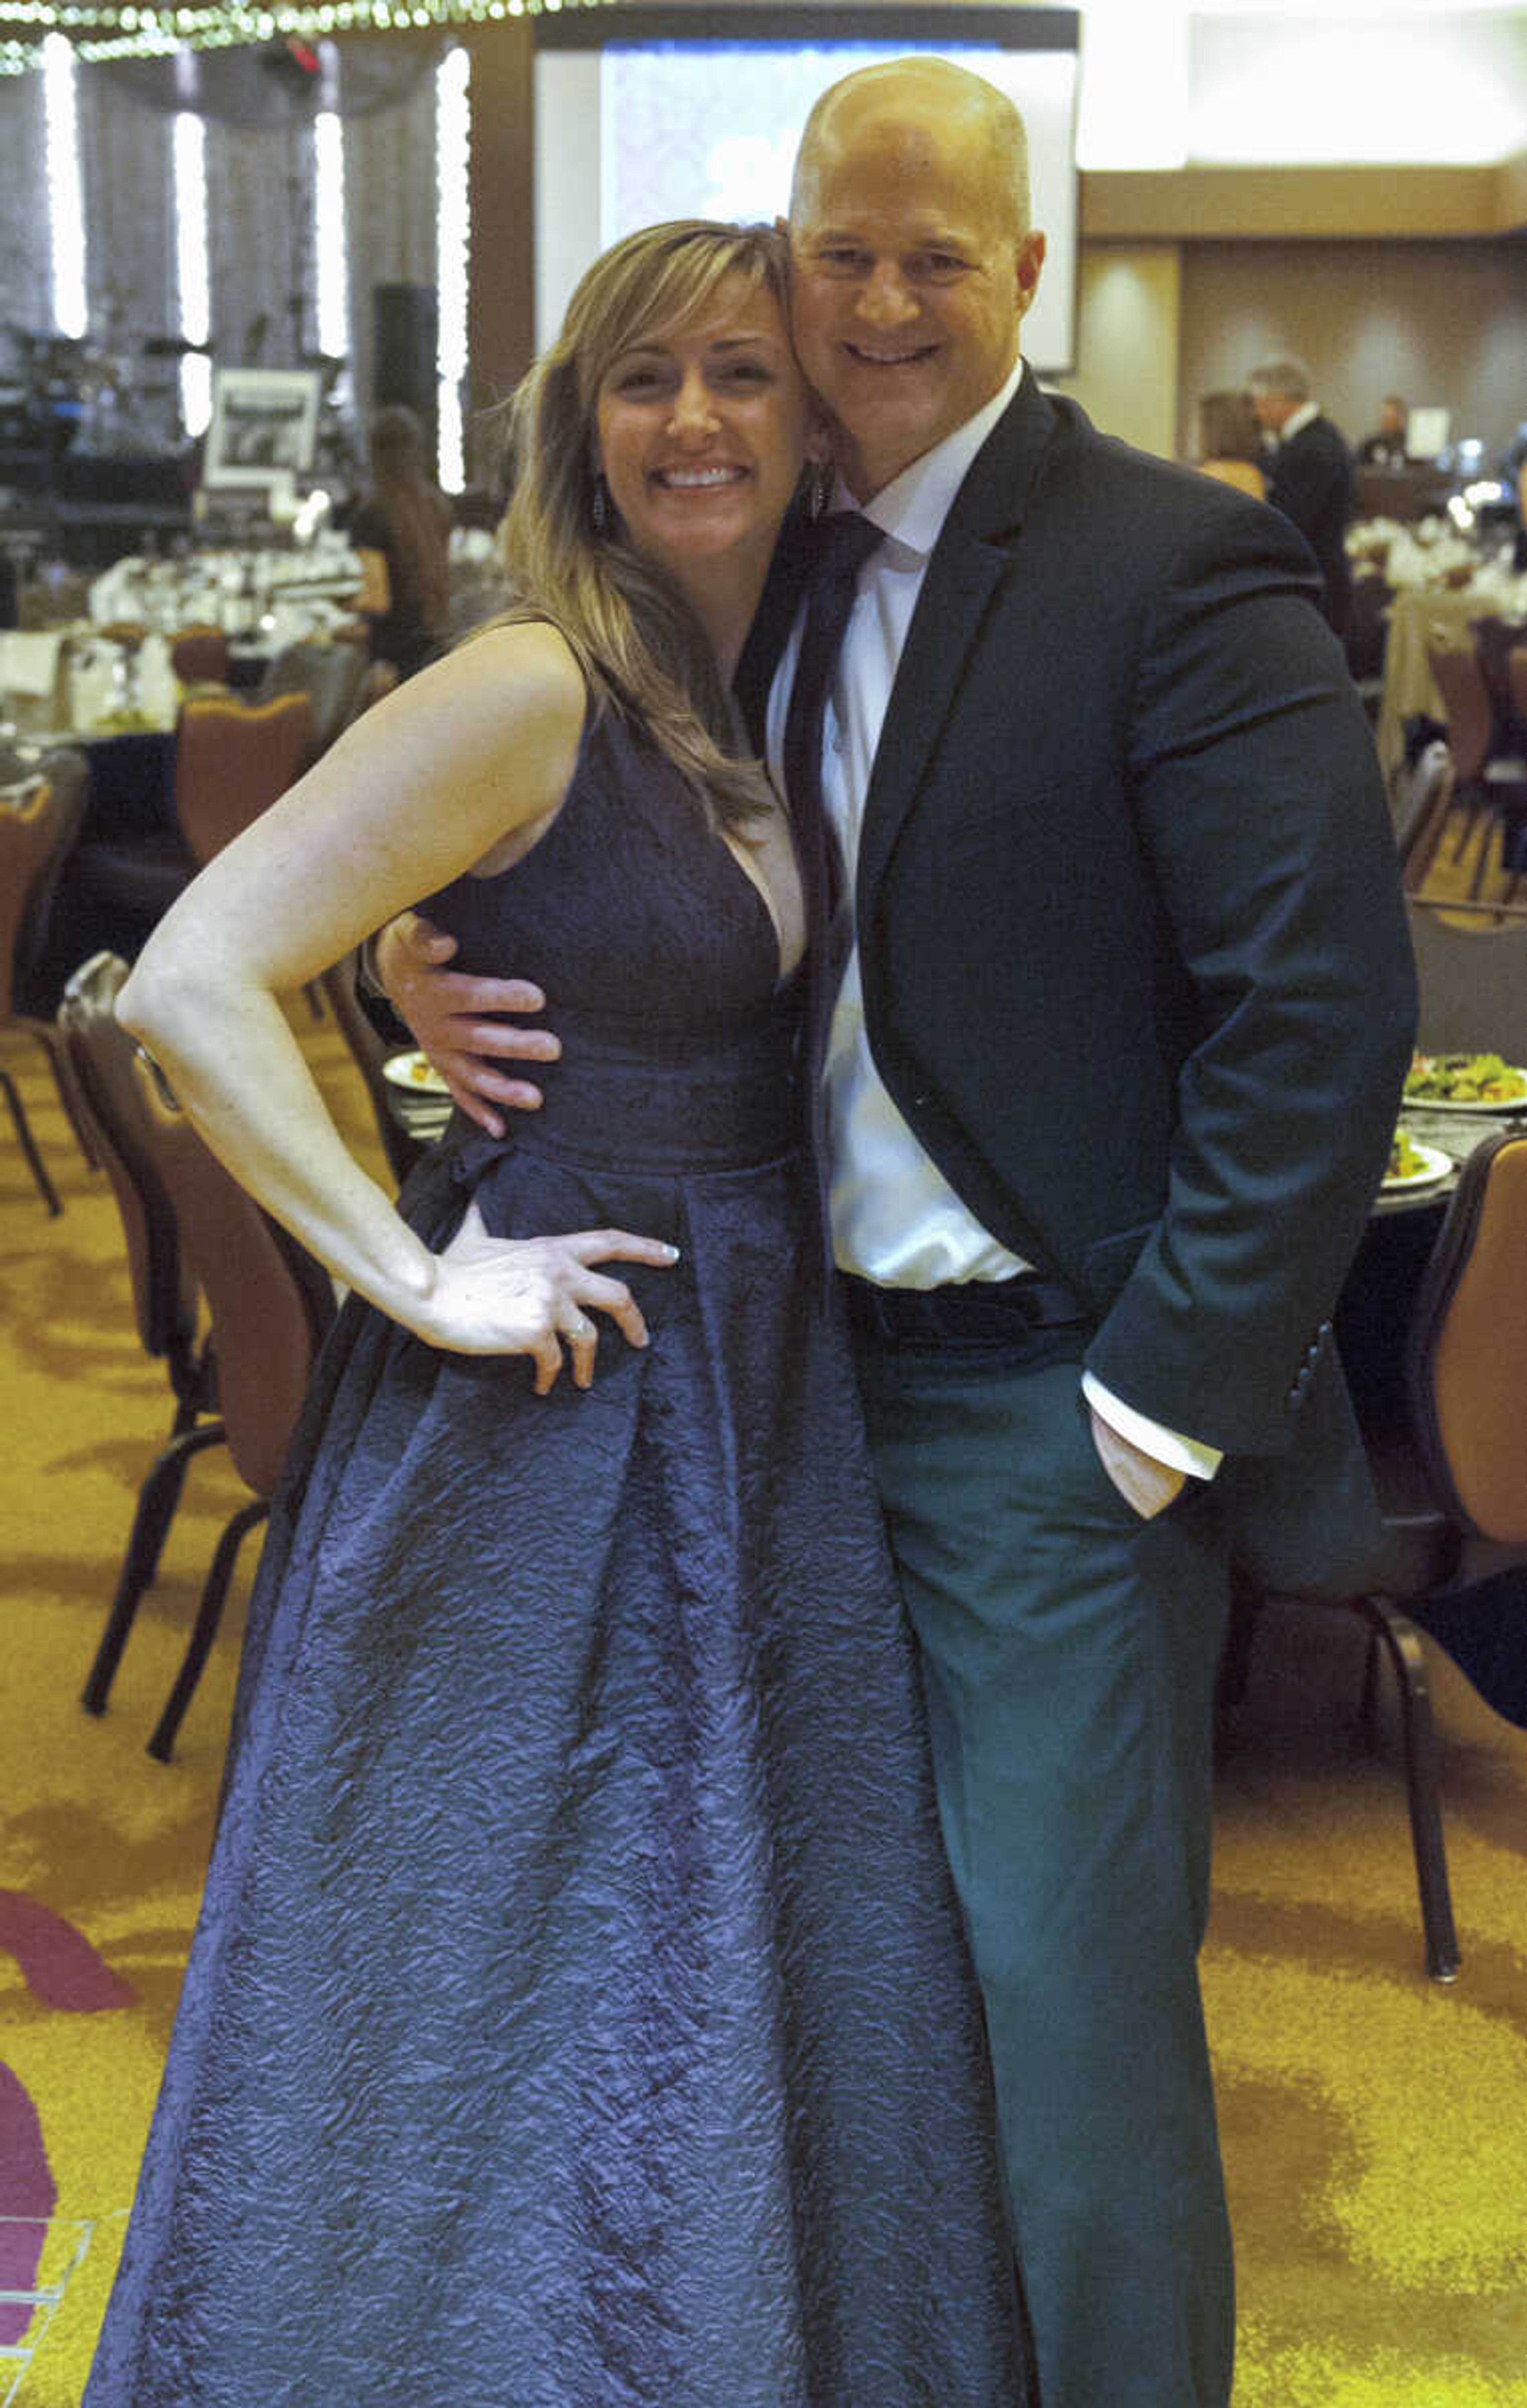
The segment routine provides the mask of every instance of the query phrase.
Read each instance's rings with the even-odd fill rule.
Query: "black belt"
[[[1094,1320],[1096,1314],[1084,1299],[1062,1283],[1028,1270],[1003,1281],[974,1281],[922,1290],[881,1285],[851,1274],[838,1274],[850,1325],[856,1331],[892,1343],[930,1345],[1011,1341],[1019,1333]]]

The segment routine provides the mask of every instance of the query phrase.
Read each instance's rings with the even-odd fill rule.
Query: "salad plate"
[[[1405,1083],[1404,1101],[1406,1107],[1428,1111],[1502,1112],[1527,1109],[1527,1068],[1506,1063],[1499,1055],[1487,1054],[1439,1053],[1415,1055]]]
[[[1386,1194],[1420,1188],[1437,1183],[1448,1177],[1455,1168],[1453,1158],[1440,1149],[1419,1143],[1412,1139],[1406,1139],[1402,1146],[1397,1142],[1396,1153],[1401,1166],[1386,1173],[1381,1182],[1381,1192]]]
[[[382,1066],[383,1074],[390,1083],[416,1094],[443,1096],[450,1093],[443,1080],[422,1053],[415,1051],[398,1054],[386,1059]]]

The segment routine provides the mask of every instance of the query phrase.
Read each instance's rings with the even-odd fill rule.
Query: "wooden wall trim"
[[[478,473],[470,420],[507,395],[534,358],[534,84],[531,21],[522,18],[464,30],[461,36],[471,55],[469,191],[470,241],[468,272],[469,450]]]
[[[1463,236],[1495,236],[1527,228],[1527,154],[1498,165],[1476,166],[1192,166],[1171,171],[1085,171],[1080,178],[1080,229],[1083,239],[1146,240],[1391,238],[1438,239]]]

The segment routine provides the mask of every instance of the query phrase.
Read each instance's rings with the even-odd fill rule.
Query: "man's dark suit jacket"
[[[1324,582],[1326,617],[1338,634],[1345,634],[1350,605],[1350,575],[1345,549],[1345,537],[1354,510],[1353,466],[1345,440],[1333,422],[1320,415],[1274,452],[1269,471],[1266,498],[1297,526],[1311,548]]]
[[[1086,1359],[1110,1390],[1152,1418],[1226,1450],[1220,1491],[1231,1499],[1245,1553],[1270,1576],[1313,1581],[1372,1543],[1372,1495],[1330,1340],[1329,1318],[1386,1160],[1413,1030],[1413,970],[1384,798],[1364,719],[1337,646],[1318,613],[1306,553],[1277,514],[1220,484],[1099,437],[1075,405],[1041,395],[1030,375],[967,474],[932,556],[878,745],[860,843],[855,910],[869,1035],[881,1077],[920,1140],[982,1225],[1020,1256],[1085,1292],[1100,1319]],[[772,648],[765,607],[753,675]]]

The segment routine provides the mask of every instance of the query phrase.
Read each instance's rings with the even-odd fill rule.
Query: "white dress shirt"
[[[970,1213],[920,1142],[889,1095],[873,1061],[866,1030],[857,944],[846,967],[829,1037],[824,1076],[831,1171],[829,1193],[835,1255],[840,1268],[883,1285],[917,1289],[1008,1278],[1026,1267]],[[899,662],[929,561],[954,497],[977,454],[1019,389],[1021,360],[1003,388],[975,416],[914,463],[863,508],[885,538],[859,573],[855,599],[830,689],[823,734],[822,791],[852,884],[872,767]],[[1164,1428],[1120,1401],[1088,1371],[1083,1391],[1112,1428],[1172,1468],[1209,1477],[1220,1462],[1219,1451]],[[768,763],[782,792],[784,736],[803,624],[798,618],[777,671],[769,699],[766,739]],[[859,508],[840,480],[832,508]]]
[[[1276,444],[1280,446],[1290,441],[1307,425],[1312,424],[1320,414],[1319,402],[1311,400],[1302,405],[1290,415],[1277,434]]]

